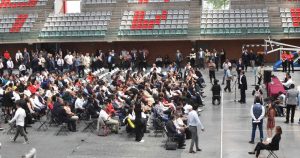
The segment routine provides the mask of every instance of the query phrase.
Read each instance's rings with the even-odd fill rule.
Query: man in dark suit
[[[113,50],[112,52],[109,52],[109,55],[107,59],[108,69],[109,67],[109,71],[110,73],[113,68],[114,68],[115,64],[115,58]]]
[[[246,96],[245,92],[247,89],[247,81],[244,70],[241,70],[241,74],[239,78],[239,86],[241,97],[242,98],[238,101],[243,104],[244,103],[246,103]]]
[[[168,134],[176,138],[176,140],[178,143],[178,148],[180,149],[184,149],[185,143],[184,145],[185,140],[184,135],[178,132],[175,125],[174,126],[174,122],[176,119],[172,114],[170,117],[170,120],[167,122],[166,127]]]

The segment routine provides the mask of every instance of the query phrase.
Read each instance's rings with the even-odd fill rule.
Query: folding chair
[[[48,119],[47,115],[49,114],[43,116],[40,118],[41,119],[37,121],[40,123],[40,124],[38,128],[37,127],[37,131],[39,131],[43,129],[44,131],[48,130],[48,126],[47,123],[49,122]]]
[[[269,152],[269,156],[268,154],[267,158],[272,158],[270,157],[277,158],[279,157],[273,152],[278,150],[268,150]]]
[[[59,129],[57,133],[56,132],[56,136],[57,136],[62,133],[62,134],[67,135],[69,131],[69,130],[66,123],[62,123],[59,127]]]
[[[99,125],[97,125],[97,128],[100,124],[100,128],[96,130],[99,130],[97,131],[99,136],[106,136],[111,133],[110,127],[106,125],[104,121],[102,120],[104,119],[99,118]]]
[[[153,136],[157,137],[158,133],[161,133],[163,138],[165,136],[164,127],[165,127],[164,124],[160,118],[154,118],[153,121],[154,133],[155,135]]]
[[[83,132],[87,131],[85,130],[91,130],[89,131],[94,132],[96,129],[95,125],[97,121],[96,119],[90,119],[92,120],[84,121],[84,122],[86,126],[82,131]]]

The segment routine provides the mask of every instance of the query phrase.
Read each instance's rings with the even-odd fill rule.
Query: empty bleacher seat
[[[142,11],[139,10],[135,11],[124,11],[124,12],[121,23],[119,29],[120,30],[118,34],[119,36],[134,35],[134,36],[145,35],[149,36],[150,35],[182,35],[187,34],[188,25],[189,11],[187,10],[150,10],[146,11],[140,10]],[[132,14],[132,18],[128,18],[128,16],[131,12]],[[126,30],[130,30],[131,31],[126,31]]]
[[[17,8],[30,7],[41,6],[46,5],[48,0],[1,0],[0,7],[1,8]]]
[[[113,4],[117,3],[116,0],[82,0],[82,3],[85,4]]]
[[[283,31],[285,33],[300,33],[300,29],[299,31],[300,25],[300,8],[280,8],[280,15],[282,23]]]
[[[163,3],[178,2],[190,2],[190,0],[128,0],[128,3],[131,3],[142,4],[145,3],[143,4],[150,3]]]
[[[106,32],[108,28],[107,26],[110,21],[111,17],[110,18],[111,12],[109,11],[104,11],[100,12],[87,12],[83,13],[65,14],[52,14],[54,13],[49,14],[43,29],[41,30],[40,37],[44,38],[53,37],[63,37],[65,36],[70,37],[74,37],[97,36],[105,36]]]
[[[204,10],[202,11],[201,20],[201,24],[200,28],[201,30],[201,34],[231,34],[254,33],[269,33],[269,23],[267,11],[264,7],[264,9],[252,9],[248,8],[250,9],[241,9],[219,10]],[[263,30],[264,31],[259,31],[259,29]]]

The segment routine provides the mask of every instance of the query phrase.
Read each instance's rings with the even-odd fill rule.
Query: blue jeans
[[[252,123],[252,132],[251,141],[254,141],[255,137],[255,135],[257,127],[258,126],[260,134],[260,138],[261,142],[263,139],[263,121],[262,119],[260,123]]]

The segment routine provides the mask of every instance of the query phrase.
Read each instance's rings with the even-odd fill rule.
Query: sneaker
[[[24,141],[23,144],[29,144],[29,142],[28,141]]]
[[[143,140],[141,140],[138,142],[142,143],[145,141]]]
[[[14,137],[11,137],[9,138],[11,142],[15,142]]]
[[[202,112],[204,110],[199,108],[198,111],[198,112]]]
[[[254,141],[249,141],[250,144],[254,144]]]

